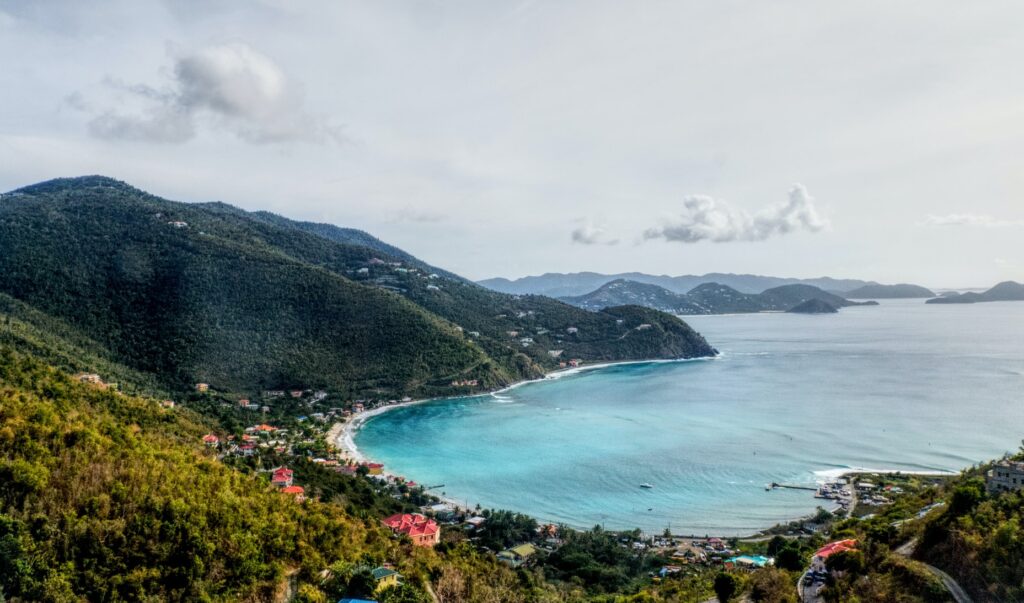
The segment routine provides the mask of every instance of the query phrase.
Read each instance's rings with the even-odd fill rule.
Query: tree
[[[973,510],[985,497],[985,486],[983,480],[979,478],[973,478],[956,487],[953,493],[950,504],[949,511],[953,516],[961,516]]]
[[[733,574],[722,572],[717,575],[714,580],[713,588],[720,603],[728,603],[736,594],[739,588],[739,581]]]
[[[430,598],[419,589],[408,584],[400,584],[385,588],[377,594],[376,599],[381,603],[430,603]]]
[[[373,594],[376,587],[376,581],[371,572],[364,569],[354,574],[350,580],[346,589],[346,595],[355,598],[366,598]]]
[[[756,571],[751,577],[751,599],[757,603],[792,603],[796,601],[793,584],[785,572],[774,568],[766,568]]]
[[[778,551],[775,557],[775,561],[776,567],[790,571],[799,571],[803,569],[804,565],[804,561],[799,548],[798,544],[791,542],[787,542],[782,549]]]
[[[449,565],[444,567],[440,575],[437,579],[434,590],[440,603],[455,603],[463,600],[466,587],[465,579],[462,573],[458,568]]]
[[[826,561],[826,567],[831,571],[846,572],[852,574],[862,574],[866,566],[866,560],[863,552],[856,550],[845,550],[833,554],[828,557]]]
[[[768,542],[767,549],[767,555],[773,557],[777,555],[781,550],[787,546],[788,540],[780,535],[776,535]]]

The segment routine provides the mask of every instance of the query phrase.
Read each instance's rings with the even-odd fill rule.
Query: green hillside
[[[0,352],[0,585],[7,596],[29,601],[241,600],[267,597],[291,571],[306,579],[329,562],[350,558],[357,549],[384,551],[389,544],[382,534],[323,505],[309,505],[300,510],[295,504],[251,478],[223,466],[186,443],[203,434],[203,426],[175,413],[163,410],[154,402],[83,386],[35,360],[25,358],[5,347]]]
[[[654,312],[588,313],[545,298],[522,299],[492,292],[459,279],[430,274],[421,262],[387,256],[387,246],[366,247],[337,242],[284,219],[268,220],[223,204],[188,204],[166,201],[105,177],[54,180],[21,189],[0,197],[0,291],[75,330],[120,364],[155,376],[168,387],[181,389],[200,381],[229,392],[261,388],[320,387],[355,393],[371,391],[428,395],[447,392],[452,380],[475,379],[482,388],[540,374],[559,362],[547,349],[561,344],[565,355],[590,361],[710,355],[708,345],[682,322]],[[537,343],[527,345],[511,335],[522,312]],[[641,324],[656,325],[642,334],[634,331]],[[565,329],[579,329],[571,338]]]

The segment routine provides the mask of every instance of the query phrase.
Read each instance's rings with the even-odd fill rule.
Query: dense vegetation
[[[313,504],[301,508],[257,481],[222,465],[190,446],[205,427],[180,413],[163,410],[154,402],[82,385],[39,362],[20,356],[7,347],[0,349],[0,579],[5,594],[32,601],[235,600],[267,597],[290,573],[307,582],[331,562],[348,559],[359,549],[383,554],[391,545],[388,539],[370,524],[349,518],[325,505]]]
[[[968,475],[953,490],[948,508],[924,527],[917,556],[950,573],[979,601],[1018,601],[1024,599],[1024,495],[1021,491],[996,494],[986,493],[981,475]]]
[[[286,387],[321,387],[339,391],[429,394],[449,393],[451,381],[473,381],[485,388],[537,375],[559,363],[549,346],[560,345],[564,355],[593,361],[706,355],[712,352],[702,338],[677,319],[648,311],[622,309],[615,313],[588,313],[545,298],[521,299],[489,291],[455,277],[434,273],[422,262],[388,256],[390,247],[364,234],[250,214],[222,204],[189,205],[162,200],[105,177],[51,180],[0,197],[0,291],[73,330],[107,360],[156,377],[167,388],[181,389],[200,381],[229,392]],[[508,332],[531,327],[532,345]],[[370,247],[337,241],[344,238]],[[654,326],[639,333],[641,323]]]

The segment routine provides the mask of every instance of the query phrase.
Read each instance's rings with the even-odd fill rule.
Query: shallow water
[[[894,300],[877,307],[844,308],[838,315],[758,314],[685,318],[724,354],[716,360],[621,365],[523,385],[500,394],[425,403],[398,409],[369,420],[355,438],[361,451],[397,472],[466,503],[524,511],[541,519],[582,527],[670,529],[681,534],[744,534],[812,512],[820,501],[806,491],[764,489],[771,482],[813,485],[829,471],[853,467],[926,471],[959,469],[1017,448],[1024,433],[1024,302],[926,306],[922,300]],[[642,482],[655,484],[652,490],[638,488]]]

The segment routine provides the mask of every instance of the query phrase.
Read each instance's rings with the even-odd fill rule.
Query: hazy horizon
[[[171,200],[226,202],[240,207],[362,229],[429,262],[476,280],[557,272],[688,274],[727,272],[805,278],[828,276],[951,288],[981,288],[1006,280],[1024,281],[1024,181],[1018,168],[1024,151],[1024,84],[1016,58],[1024,52],[1024,5],[1006,2],[967,6],[958,3],[822,5],[788,2],[767,5],[695,4],[404,2],[174,2],[121,0],[97,5],[0,1],[0,53],[9,58],[0,74],[0,189],[7,190],[55,177],[102,173]]]

